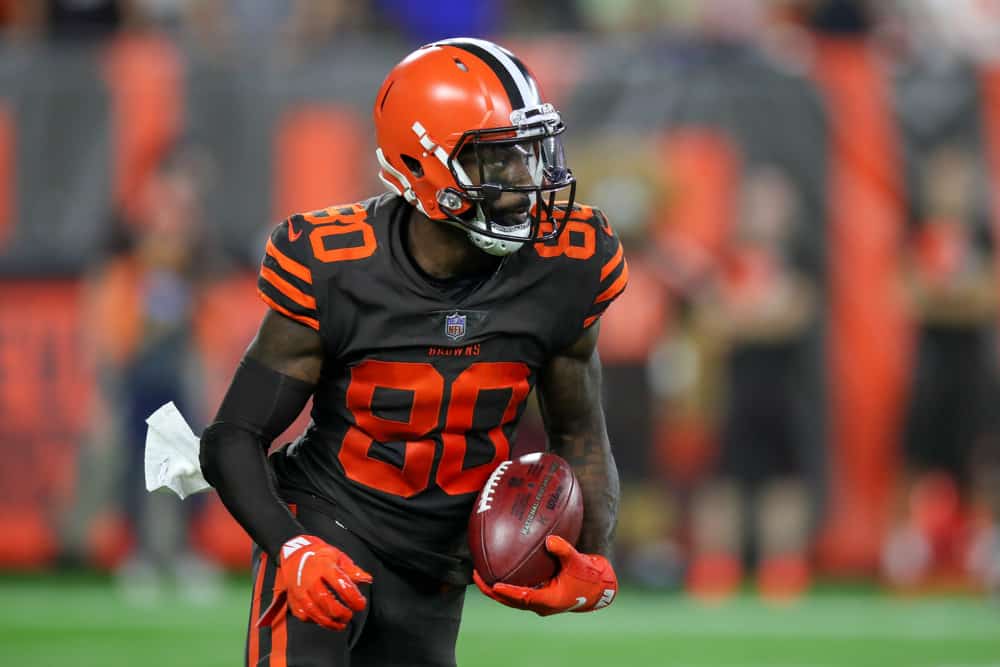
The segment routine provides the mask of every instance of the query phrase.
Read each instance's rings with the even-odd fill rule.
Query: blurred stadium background
[[[210,417],[265,308],[255,298],[254,273],[269,228],[289,213],[352,201],[378,192],[369,115],[373,95],[388,69],[416,45],[452,35],[486,36],[512,49],[531,66],[568,123],[567,148],[583,200],[606,209],[630,257],[631,287],[602,323],[609,428],[624,482],[616,561],[626,588],[618,604],[599,615],[541,620],[498,607],[472,591],[459,649],[461,664],[509,664],[512,645],[523,665],[1000,665],[1000,335],[1000,263],[1000,2],[990,0],[367,0],[0,0],[0,609],[0,665],[232,665],[240,659],[246,615],[249,542],[212,495],[181,502],[142,488],[143,417],[173,399],[199,431]],[[530,452],[543,441],[537,416],[529,413],[515,447]]]

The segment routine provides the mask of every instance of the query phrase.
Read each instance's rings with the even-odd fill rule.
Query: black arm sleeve
[[[214,422],[202,434],[200,448],[200,463],[205,478],[217,491],[225,506],[256,543],[273,558],[277,558],[281,546],[289,539],[306,531],[296,520],[278,495],[266,454],[272,440],[294,421],[312,393],[313,387],[308,383],[280,373],[251,358],[244,358],[236,372]]]

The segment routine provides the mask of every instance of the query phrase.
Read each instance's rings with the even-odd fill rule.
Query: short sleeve
[[[287,317],[319,331],[319,323],[316,300],[314,295],[312,273],[309,267],[308,241],[303,233],[306,222],[299,216],[293,216],[276,226],[267,242],[257,282],[259,296],[270,308]]]
[[[602,212],[595,209],[595,213],[600,222],[597,260],[600,265],[600,270],[597,290],[585,316],[583,327],[587,328],[599,319],[614,300],[624,292],[628,282],[628,266],[621,243]]]

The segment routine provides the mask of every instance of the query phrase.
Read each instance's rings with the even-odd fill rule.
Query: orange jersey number
[[[570,258],[584,260],[588,259],[594,255],[596,244],[596,237],[594,228],[587,223],[572,219],[567,221],[565,227],[557,239],[544,242],[535,242],[534,247],[539,256],[549,258],[564,255]],[[543,223],[543,225],[549,225],[552,223]]]
[[[308,237],[315,258],[325,263],[341,261],[363,259],[373,254],[377,246],[374,230],[368,222],[366,209],[356,204],[348,206],[335,206],[305,214],[301,217],[315,226]],[[328,237],[339,237],[329,241]]]
[[[356,422],[345,435],[339,457],[347,476],[354,481],[385,492],[405,497],[415,495],[430,486],[432,469],[438,443],[427,436],[438,427],[445,390],[445,380],[431,364],[367,360],[352,370],[346,400]],[[441,437],[442,453],[435,481],[446,493],[457,495],[479,491],[494,468],[509,456],[510,446],[502,428],[516,417],[519,407],[531,390],[528,383],[529,369],[524,363],[494,362],[478,362],[470,365],[452,383]],[[511,389],[511,394],[500,423],[489,431],[488,436],[494,449],[494,456],[489,463],[463,469],[467,445],[467,433],[472,427],[474,409],[481,390]],[[381,418],[372,413],[372,401],[377,387],[411,392],[413,396],[409,419],[405,422]],[[385,442],[402,441],[406,443],[402,468],[371,457],[368,453],[373,441]]]

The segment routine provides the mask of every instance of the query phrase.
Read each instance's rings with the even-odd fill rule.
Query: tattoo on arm
[[[601,368],[596,349],[597,325],[594,325],[569,349],[552,359],[540,373],[538,388],[538,396],[551,451],[567,459],[580,483],[584,504],[584,520],[578,547],[582,552],[608,555],[610,550],[620,497],[619,480],[607,433],[601,401]]]

